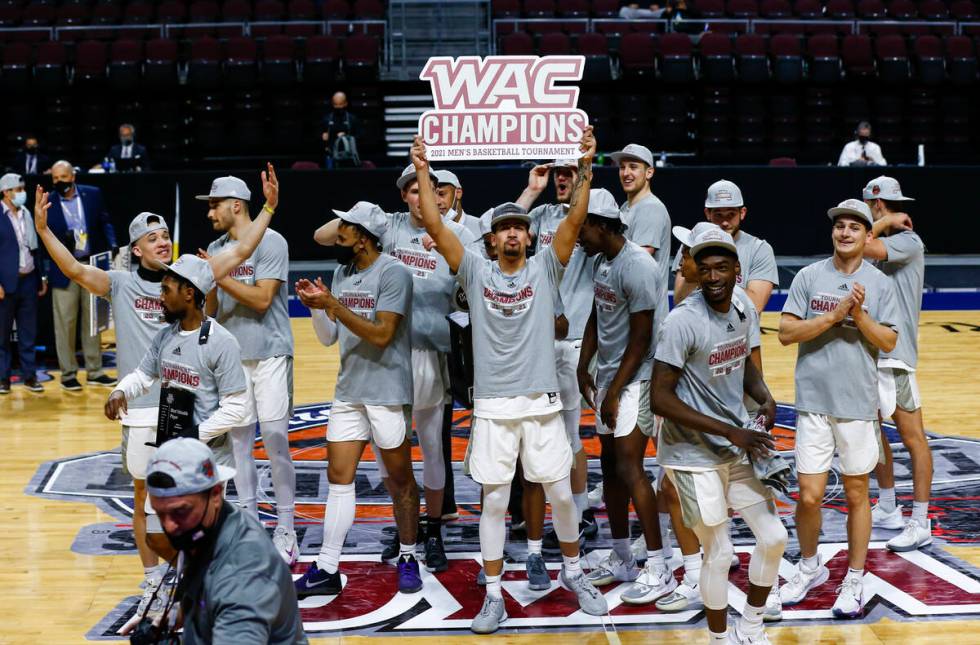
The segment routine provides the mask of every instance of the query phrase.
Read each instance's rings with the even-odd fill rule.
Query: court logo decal
[[[346,588],[339,597],[310,597],[299,603],[308,634],[412,634],[466,631],[484,596],[474,583],[480,567],[478,528],[480,490],[459,470],[470,421],[469,411],[456,410],[453,427],[453,452],[460,519],[443,527],[451,564],[449,571],[434,576],[423,571],[424,589],[413,596],[396,593],[396,570],[377,561],[382,547],[395,536],[390,504],[373,460],[366,454],[355,480],[358,502],[357,520],[346,541],[341,571],[346,577]],[[869,600],[864,621],[874,622],[882,617],[923,620],[980,617],[980,571],[943,551],[942,544],[973,545],[980,543],[980,441],[929,435],[935,463],[934,496],[930,507],[935,543],[922,551],[902,554],[887,552],[883,543],[897,532],[874,529],[865,589]],[[131,528],[132,482],[122,470],[118,450],[64,458],[43,464],[24,492],[46,498],[93,503],[117,520],[81,528],[71,550],[89,555],[136,554]],[[703,626],[703,614],[697,611],[666,615],[650,607],[628,607],[618,600],[623,586],[603,587],[611,615],[597,618],[581,614],[572,595],[554,584],[548,591],[529,592],[523,563],[526,549],[523,534],[513,533],[508,542],[504,588],[509,618],[503,631],[532,628],[561,630],[606,628],[649,629],[659,626]],[[330,404],[299,406],[290,423],[290,439],[297,470],[297,533],[303,557],[293,570],[297,578],[320,550],[322,514],[327,493],[324,428],[329,418]],[[784,610],[784,623],[829,622],[837,588],[846,568],[846,508],[839,473],[832,470],[827,490],[821,551],[831,570],[830,581],[813,591],[804,603]],[[742,608],[747,587],[747,564],[754,540],[744,523],[736,518],[732,537],[744,565],[730,579],[729,596],[732,606]],[[86,634],[89,639],[116,639],[113,632],[131,615],[139,598],[134,592]],[[275,524],[274,496],[264,448],[258,435],[255,452],[260,472],[260,515]],[[899,500],[909,509],[911,496],[910,458],[891,428]],[[780,406],[775,433],[779,450],[791,459],[796,415],[790,406]],[[784,578],[792,574],[797,555],[791,499],[779,503],[782,518],[790,532],[790,544],[780,570]],[[604,513],[598,510],[602,539],[587,544],[587,561],[596,564],[610,546]],[[599,453],[590,410],[583,414],[583,443],[591,457]],[[590,486],[599,481],[597,460],[590,463]],[[558,552],[550,554],[553,581],[558,576]],[[656,476],[657,468],[651,449],[647,463],[649,476]],[[682,575],[679,557],[674,557],[675,575]],[[416,479],[421,482],[421,468],[416,456]],[[232,485],[228,498],[237,497]]]

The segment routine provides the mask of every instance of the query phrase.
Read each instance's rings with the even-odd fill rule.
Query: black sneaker
[[[314,595],[336,595],[342,592],[342,581],[339,570],[331,574],[317,568],[317,562],[313,562],[302,576],[293,583],[298,598]]]
[[[448,570],[448,560],[446,556],[443,542],[441,538],[434,536],[426,540],[425,549],[425,567],[427,571],[435,573]]]
[[[0,379],[0,395],[5,395],[10,393],[11,384],[10,383],[10,379]]]
[[[61,380],[61,388],[68,391],[80,391],[83,387],[76,377]]]
[[[104,374],[95,378],[87,378],[86,383],[106,387],[112,387],[116,386],[118,382],[117,378],[108,375],[108,374]]]
[[[24,380],[24,387],[28,390],[35,393],[40,393],[44,392],[44,387],[38,382],[36,378]]]
[[[581,537],[587,540],[594,540],[598,535],[598,525],[595,519],[594,512],[592,509],[588,509],[583,512],[581,521],[579,527]]]

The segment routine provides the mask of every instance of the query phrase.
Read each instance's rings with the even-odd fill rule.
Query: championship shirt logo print
[[[594,284],[594,293],[596,306],[604,311],[609,312],[614,311],[618,305],[618,299],[616,293],[610,285],[596,281]]]
[[[708,358],[708,365],[712,376],[722,376],[727,375],[741,367],[748,352],[748,345],[746,337],[742,336],[735,339],[718,343],[712,348]]]
[[[541,249],[551,246],[554,238],[554,231],[543,232],[539,232],[538,243]]]
[[[534,289],[529,282],[519,290],[512,292],[504,291],[487,287],[483,289],[484,300],[487,308],[491,313],[496,313],[508,318],[521,316],[529,310],[534,298]]]
[[[365,291],[343,290],[339,296],[338,301],[356,314],[367,319],[373,319],[376,305],[376,299],[373,293]]]
[[[410,269],[415,277],[426,279],[434,272],[437,266],[437,258],[431,253],[412,248],[400,247],[394,248],[394,256]]]
[[[171,386],[180,387],[184,389],[193,389],[200,386],[200,376],[197,371],[183,364],[167,361],[162,361],[160,371],[161,382],[165,386]]]
[[[255,265],[250,261],[246,261],[234,269],[228,276],[245,284],[254,284],[255,278]]]
[[[140,320],[155,323],[163,322],[163,307],[160,299],[144,296],[135,296],[133,303],[133,308]]]

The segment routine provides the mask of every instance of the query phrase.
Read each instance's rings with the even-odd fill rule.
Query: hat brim
[[[498,224],[508,221],[520,221],[530,226],[531,222],[530,216],[526,214],[516,213],[508,213],[491,219],[490,225],[491,233]]]
[[[218,483],[222,483],[233,479],[237,472],[235,468],[218,464],[216,464],[217,474]]]
[[[729,203],[710,203],[706,201],[705,204],[705,208],[740,208],[744,207],[744,201],[737,204]]]
[[[689,248],[691,247],[691,240],[692,234],[691,229],[680,226],[672,226],[672,235],[683,245]]]
[[[608,219],[621,221],[621,217],[618,210],[614,212],[606,210],[604,211],[595,211],[589,210],[586,215],[592,215],[603,218]]]
[[[903,196],[891,198],[886,196],[878,195],[869,195],[865,192],[863,198],[865,201],[870,200],[874,200],[881,199],[886,201],[903,202],[911,202],[916,201],[914,198]]]
[[[417,180],[417,172],[412,172],[412,173],[405,175],[400,176],[396,181],[396,185],[400,190],[404,190],[407,185],[411,182]]]
[[[212,197],[211,195],[197,195],[193,198],[196,200],[205,201],[209,201]]]
[[[827,212],[829,219],[833,220],[841,216],[849,216],[858,219],[863,222],[866,223],[869,228],[873,226],[873,219],[869,219],[865,214],[855,209],[843,207],[835,207],[828,210]]]
[[[624,160],[632,160],[639,161],[651,167],[653,166],[652,160],[647,160],[639,156],[629,153],[619,152],[608,155],[611,160],[617,164]]]
[[[723,249],[728,251],[737,255],[737,250],[734,244],[723,241],[715,240],[704,242],[690,247],[690,255],[693,257],[702,251],[711,248]]]

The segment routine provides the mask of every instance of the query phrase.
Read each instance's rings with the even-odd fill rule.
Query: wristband
[[[275,214],[275,210],[271,208],[268,204],[264,204],[262,209],[270,213],[270,215],[274,215]]]

